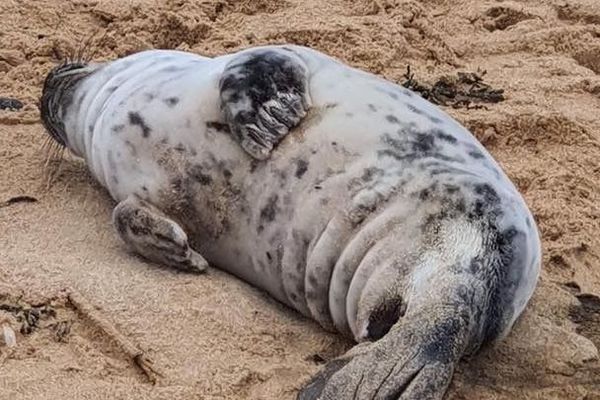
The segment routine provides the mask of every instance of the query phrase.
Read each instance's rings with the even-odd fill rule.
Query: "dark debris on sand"
[[[16,99],[4,97],[0,97],[0,110],[9,110],[13,111],[20,110],[24,105],[22,102]]]
[[[22,196],[18,196],[12,197],[7,200],[3,202],[0,202],[0,208],[6,207],[12,205],[20,203],[33,203],[38,202],[38,199],[31,196],[23,195]]]
[[[46,304],[38,305],[24,305],[17,302],[0,302],[0,310],[5,311],[15,316],[15,317],[21,324],[20,332],[24,335],[30,334],[38,327],[41,320],[43,320],[56,317],[56,311],[51,306]]]
[[[504,100],[504,89],[495,89],[483,81],[483,77],[487,71],[475,72],[458,72],[456,76],[442,76],[432,85],[424,84],[416,80],[409,65],[404,76],[405,81],[402,85],[411,90],[418,93],[424,98],[437,105],[459,108],[464,107],[468,109],[475,108],[483,108],[482,103],[497,103]]]

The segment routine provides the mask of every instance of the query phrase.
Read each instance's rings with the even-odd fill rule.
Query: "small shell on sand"
[[[8,347],[12,347],[16,346],[17,342],[16,341],[16,336],[14,331],[9,325],[3,324],[2,327],[2,333],[4,344]]]

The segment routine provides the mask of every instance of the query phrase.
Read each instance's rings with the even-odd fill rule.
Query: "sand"
[[[327,360],[352,346],[236,279],[213,269],[204,277],[191,276],[149,264],[128,252],[115,236],[109,220],[113,202],[91,178],[80,161],[65,156],[58,169],[42,147],[46,135],[40,122],[37,101],[45,73],[59,60],[79,49],[90,35],[97,34],[88,49],[99,61],[150,48],[177,48],[211,56],[259,44],[291,42],[312,47],[401,84],[408,64],[419,80],[430,83],[444,75],[464,71],[486,70],[486,83],[505,90],[506,101],[476,109],[444,109],[471,129],[503,166],[525,196],[541,229],[544,253],[542,278],[531,304],[505,342],[460,365],[449,392],[448,399],[600,399],[600,208],[600,3],[596,0],[493,1],[489,0],[302,0],[112,1],[2,0],[0,10],[0,96],[16,98],[26,105],[20,111],[0,111],[0,322],[16,331],[16,347],[0,346],[0,399],[293,399],[299,386]],[[158,375],[135,364],[150,358]],[[28,320],[22,334],[16,314]],[[30,201],[6,201],[17,196],[31,196]]]

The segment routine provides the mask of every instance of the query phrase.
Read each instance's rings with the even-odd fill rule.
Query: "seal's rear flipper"
[[[116,206],[113,212],[113,222],[120,237],[138,254],[150,260],[161,264],[165,264],[183,270],[193,272],[204,272],[208,266],[207,261],[199,254],[189,247],[187,235],[179,225],[170,219],[155,207],[135,196],[131,196]]]
[[[227,65],[219,82],[221,107],[234,137],[252,157],[261,160],[268,158],[272,150],[306,114],[310,102],[308,94],[308,69],[302,60],[292,52],[280,47],[276,49],[261,49],[241,53]]]
[[[441,400],[449,385],[457,362],[464,353],[470,335],[469,328],[469,314],[458,309],[442,306],[404,317],[380,340],[370,345],[367,351],[358,352],[348,361],[346,356],[332,361],[302,389],[298,396],[298,400],[360,400],[373,399],[428,400]]]

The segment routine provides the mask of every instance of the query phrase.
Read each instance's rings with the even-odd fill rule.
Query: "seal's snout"
[[[87,63],[79,62],[68,62],[60,65],[52,69],[45,78],[40,104],[41,119],[48,133],[56,143],[63,147],[68,147],[68,142],[64,124],[64,118],[68,109],[73,104],[73,95],[79,81],[89,75],[95,68],[90,67]]]

